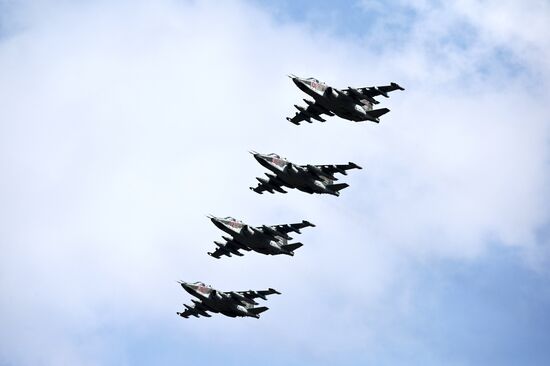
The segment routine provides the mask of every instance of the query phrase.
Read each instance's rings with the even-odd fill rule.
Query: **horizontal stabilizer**
[[[335,184],[327,185],[327,188],[333,191],[335,191],[337,192],[349,186],[347,183],[338,183],[340,184]]]
[[[249,312],[255,315],[257,315],[263,312],[264,312],[270,308],[267,307],[256,307],[248,309]]]
[[[282,246],[283,249],[287,251],[293,252],[295,250],[299,248],[304,245],[303,244],[299,242],[297,243],[287,244]]]
[[[389,112],[390,110],[387,108],[380,108],[382,109],[377,109],[368,111],[367,114],[369,116],[373,119],[370,119],[375,122],[379,122],[379,117]]]
[[[377,118],[389,112],[390,110],[387,108],[380,108],[382,109],[377,109],[369,111],[368,114],[376,118]]]

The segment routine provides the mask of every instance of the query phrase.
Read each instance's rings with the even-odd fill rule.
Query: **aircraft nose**
[[[253,155],[255,159],[259,162],[261,162],[263,159],[264,161],[263,157],[264,156],[259,153],[255,152],[254,151]]]
[[[297,87],[299,87],[302,91],[304,87],[309,87],[309,83],[305,81],[306,80],[302,78],[291,74],[289,76]]]
[[[183,288],[187,291],[189,292],[192,287],[187,283],[183,281],[178,281],[182,287]]]
[[[226,229],[226,225],[224,224],[224,220],[221,219],[216,217],[211,217],[210,219],[213,224],[219,229],[224,230]]]

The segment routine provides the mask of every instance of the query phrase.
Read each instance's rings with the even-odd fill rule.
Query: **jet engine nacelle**
[[[221,300],[222,298],[222,297],[219,292],[213,289],[212,290],[207,297],[211,298],[209,299],[214,299]]]
[[[325,191],[326,189],[325,183],[324,185],[321,181],[317,180],[315,180],[314,183],[314,185],[322,191]]]
[[[233,298],[239,301],[243,304],[249,304],[258,305],[258,303],[257,302],[242,295],[233,291],[229,293]]]
[[[297,173],[298,171],[294,165],[289,163],[285,166],[284,170],[286,170],[286,172],[293,174]]]
[[[249,313],[246,307],[241,305],[237,305],[235,309],[237,309],[235,310],[241,314],[241,316],[245,316],[249,315]]]
[[[327,98],[332,99],[336,99],[340,97],[340,92],[335,89],[331,87],[328,87],[325,91],[324,93]]]
[[[309,165],[308,163],[307,168],[310,172],[311,172],[315,174],[320,178],[326,178],[332,180],[333,178],[331,175],[327,174],[318,167],[313,165]]]
[[[366,108],[357,104],[354,107],[355,111],[361,115],[364,116],[366,116],[366,110],[372,110],[372,106],[370,109],[364,109]]]
[[[241,230],[241,234],[246,236],[249,235],[253,234],[254,232],[248,225],[244,225]]]

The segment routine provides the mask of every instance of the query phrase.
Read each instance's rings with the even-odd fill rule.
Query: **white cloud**
[[[363,45],[343,42],[327,34],[316,35],[297,25],[276,25],[262,11],[240,4],[160,2],[24,5],[17,11],[23,29],[0,42],[0,96],[2,100],[0,134],[3,204],[1,212],[2,256],[0,268],[1,308],[0,357],[15,364],[101,364],[99,353],[110,351],[107,342],[96,337],[101,329],[152,327],[166,329],[177,336],[200,338],[229,349],[245,335],[262,351],[274,337],[290,353],[304,348],[315,359],[333,351],[357,350],[374,342],[375,326],[391,315],[385,306],[390,292],[396,295],[387,307],[401,312],[410,289],[400,290],[412,257],[430,261],[437,257],[468,258],[478,256],[492,243],[517,246],[529,254],[539,246],[534,233],[548,221],[548,124],[547,90],[531,94],[520,74],[493,88],[468,65],[485,62],[486,52],[455,53],[430,60],[415,38],[404,48],[384,49],[382,59]],[[398,81],[408,89],[383,102],[392,109],[380,125],[356,125],[332,118],[328,123],[296,127],[283,120],[303,95],[283,76],[289,72],[315,76],[340,86]],[[347,176],[352,185],[340,198],[309,196],[294,192],[284,196],[257,196],[247,189],[263,171],[246,152],[250,149],[280,153],[297,162],[356,162],[366,169]],[[306,244],[293,259],[254,255],[217,261],[205,255],[220,234],[203,215],[209,213],[237,216],[253,224],[286,222],[306,218],[319,225],[300,238]],[[205,322],[177,320],[175,312],[187,298],[172,280],[179,279],[206,281],[222,289],[277,287],[284,294],[269,301],[270,311],[260,322],[216,318]],[[546,40],[535,31],[520,33],[493,20],[483,26],[484,44],[503,44],[509,37],[547,53]],[[479,26],[469,3],[459,3],[458,14]],[[411,33],[440,32],[442,24],[427,24]],[[521,15],[537,24],[548,14],[525,11]],[[525,64],[548,76],[544,63]],[[94,338],[90,350],[82,348],[82,339]],[[463,86],[456,81],[468,74]]]

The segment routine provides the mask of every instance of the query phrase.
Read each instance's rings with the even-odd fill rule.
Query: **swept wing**
[[[319,170],[325,175],[332,176],[336,173],[340,173],[344,175],[347,175],[347,170],[356,169],[362,169],[361,167],[356,164],[352,162],[347,163],[349,164],[344,164],[322,165],[313,165],[313,167]]]
[[[300,233],[300,229],[307,227],[312,227],[316,226],[308,221],[305,220],[300,223],[289,224],[275,225],[271,226],[270,228],[276,232],[279,233],[283,234],[282,237],[285,237],[287,233],[292,232]]]
[[[266,296],[274,294],[279,294],[281,293],[277,291],[274,289],[270,288],[266,290],[253,291],[255,290],[241,291],[240,291],[236,293],[248,299],[252,302],[257,298],[260,298],[264,300],[267,300]]]
[[[260,182],[256,188],[251,187],[249,188],[257,193],[261,194],[266,191],[273,193],[276,191],[283,193],[287,193],[288,192],[282,189],[283,183],[275,176],[270,175],[266,174],[269,178],[268,179],[260,178],[255,178]]]
[[[378,102],[373,98],[381,95],[388,98],[388,93],[397,90],[405,90],[401,86],[393,82],[388,85],[357,88],[351,88],[345,89],[347,93],[359,99],[363,98],[367,100],[372,103],[377,104]]]
[[[200,302],[196,301],[193,301],[194,305],[192,306],[185,304],[184,303],[185,310],[182,312],[178,312],[177,314],[185,318],[189,318],[189,316],[199,317],[202,316],[206,317],[210,317],[212,316],[206,312],[210,309],[204,305]]]
[[[217,242],[213,242],[218,246],[213,252],[208,252],[207,254],[215,258],[219,259],[223,255],[230,257],[232,256],[232,254],[239,256],[243,256],[243,254],[239,252],[239,249],[250,250],[234,240],[230,240],[224,243]]]
[[[318,103],[303,99],[308,105],[307,109],[296,104],[295,107],[298,111],[293,118],[286,117],[288,121],[297,125],[299,125],[301,121],[306,121],[312,123],[312,119],[322,122],[327,121],[320,116],[324,114],[331,116],[335,115],[330,111]]]

